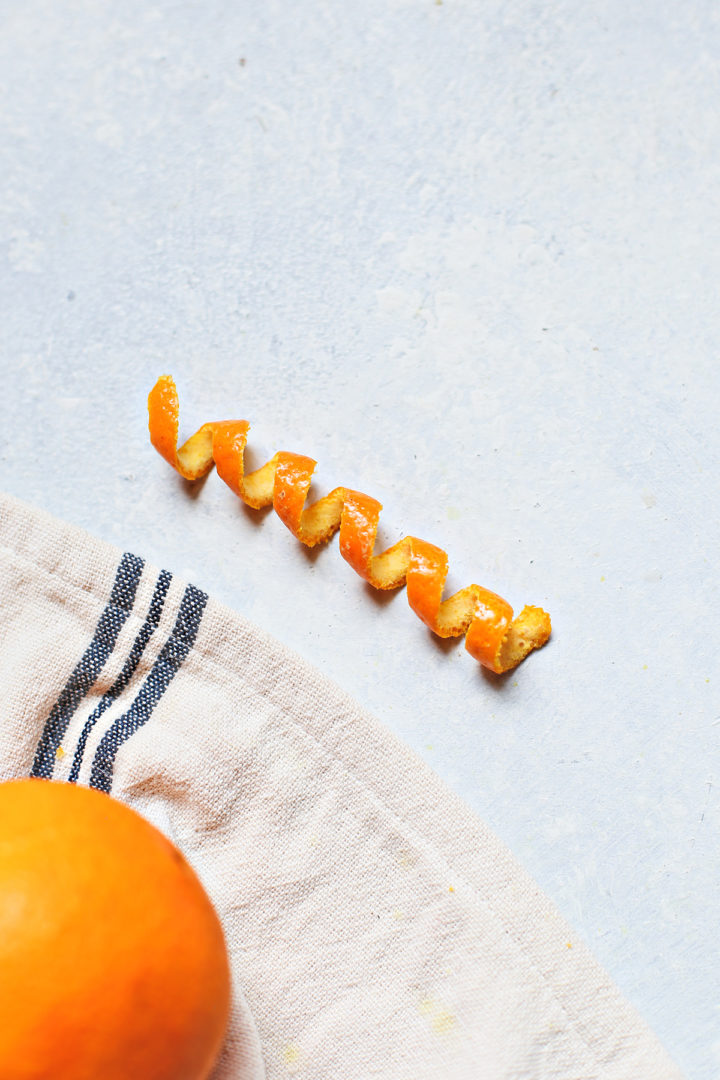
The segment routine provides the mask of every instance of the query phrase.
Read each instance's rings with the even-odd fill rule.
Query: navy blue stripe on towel
[[[174,628],[128,711],[114,721],[99,743],[91,769],[90,786],[110,793],[115,759],[118,750],[134,733],[148,721],[154,709],[187,656],[195,641],[208,598],[202,591],[191,585],[185,589]]]
[[[72,673],[46,721],[36,751],[30,776],[52,779],[57,749],[78,706],[97,678],[114,649],[120,632],[132,609],[145,560],[125,552],[118,567],[111,595],[96,627],[92,641]]]
[[[168,571],[162,570],[158,577],[148,614],[133,644],[131,651],[119,676],[103,697],[91,715],[86,721],[77,744],[68,781],[72,783],[77,782],[87,741],[96,722],[125,689],[136,670],[149,640],[158,625],[172,577]]]

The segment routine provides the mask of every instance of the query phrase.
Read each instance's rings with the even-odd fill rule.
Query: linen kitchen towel
[[[309,665],[195,587],[4,495],[0,499],[0,779],[32,775],[94,786],[131,805],[165,832],[195,866],[223,921],[233,965],[235,1004],[232,1026],[213,1079],[344,1080],[678,1080],[680,1072],[576,935],[494,835],[401,743]]]

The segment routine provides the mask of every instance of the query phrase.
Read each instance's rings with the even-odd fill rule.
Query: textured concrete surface
[[[350,2],[131,0],[119,7],[99,0],[2,0],[0,48],[1,455],[3,488],[191,578],[321,667],[411,745],[497,831],[585,938],[692,1080],[720,1077],[718,669],[718,329],[720,128],[719,15],[710,0],[669,3],[393,0]],[[318,492],[344,482],[381,499],[386,542],[411,531],[449,550],[452,587],[478,581],[514,603],[539,602],[554,616],[553,642],[504,681],[483,676],[460,645],[438,644],[410,612],[403,592],[377,598],[347,568],[336,547],[305,553],[274,516],[247,512],[214,475],[191,491],[147,445],[145,398],[157,375],[169,370],[178,380],[185,434],[207,418],[247,417],[255,463],[280,448],[316,456]]]

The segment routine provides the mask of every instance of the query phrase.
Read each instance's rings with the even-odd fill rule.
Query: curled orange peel
[[[442,637],[465,636],[465,648],[484,666],[498,675],[515,667],[532,651],[546,644],[551,632],[550,616],[540,608],[527,605],[515,619],[511,605],[496,594],[473,583],[443,601],[442,596],[448,570],[448,557],[442,549],[409,535],[379,554],[374,553],[381,504],[366,494],[340,486],[310,505],[305,505],[316,461],[308,457],[290,452],[278,452],[255,472],[244,473],[244,453],[250,426],[245,420],[205,423],[178,448],[179,402],[173,377],[162,375],[148,397],[150,439],[155,448],[183,478],[193,482],[203,477],[215,466],[220,477],[248,506],[257,509],[270,505],[297,539],[309,547],[328,541],[338,530],[340,553],[360,576],[377,589],[395,589],[405,584],[410,607],[433,632]]]

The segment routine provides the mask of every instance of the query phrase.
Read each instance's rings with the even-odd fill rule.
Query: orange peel
[[[150,439],[155,448],[181,476],[190,481],[199,480],[215,466],[219,476],[250,508],[271,506],[300,543],[311,547],[327,541],[338,531],[340,552],[353,569],[374,588],[386,590],[405,586],[410,607],[433,632],[443,638],[465,636],[465,648],[483,666],[499,675],[514,668],[532,651],[545,645],[551,633],[551,617],[540,607],[526,606],[514,619],[512,606],[494,592],[472,583],[446,599],[442,597],[448,570],[448,556],[442,548],[408,535],[378,555],[374,554],[381,504],[371,496],[340,486],[307,507],[307,496],[316,462],[307,456],[281,451],[254,472],[244,473],[244,454],[250,426],[246,420],[206,422],[178,448],[179,404],[174,378],[165,374],[158,379],[148,398]]]

